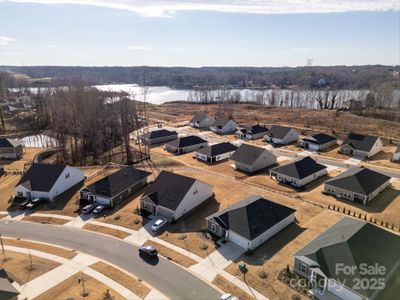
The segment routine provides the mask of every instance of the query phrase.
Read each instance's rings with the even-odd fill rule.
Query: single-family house
[[[252,173],[270,166],[275,164],[277,160],[276,156],[267,150],[263,148],[247,144],[242,144],[234,153],[231,158],[232,165],[231,165],[234,169],[242,171],[249,173]]]
[[[230,241],[247,250],[253,250],[266,241],[275,235],[295,220],[295,210],[272,201],[268,200],[256,195],[252,195],[246,199],[235,204],[206,218],[206,227],[208,231],[226,241]]]
[[[393,155],[393,161],[396,162],[400,162],[400,144],[395,151]]]
[[[238,148],[238,147],[228,142],[223,142],[217,144],[211,145],[201,149],[195,151],[195,155],[194,157],[200,160],[210,163],[212,163],[220,161],[227,159],[229,159]]]
[[[330,148],[336,145],[337,143],[337,138],[333,136],[323,133],[320,133],[312,135],[299,140],[298,141],[297,143],[299,147],[316,151],[322,151]]]
[[[275,125],[270,128],[268,133],[264,136],[265,141],[269,142],[273,144],[282,145],[286,145],[297,141],[299,137],[299,132],[296,130],[292,128],[283,126]]]
[[[380,137],[376,136],[366,135],[351,133],[343,142],[340,146],[339,151],[340,153],[361,158],[369,158],[382,151],[383,143]]]
[[[200,137],[191,135],[192,136],[181,137],[172,141],[166,143],[165,149],[169,152],[175,154],[180,154],[187,153],[206,147],[208,144],[208,142]]]
[[[275,178],[277,181],[291,185],[297,188],[303,187],[309,183],[316,180],[321,177],[327,175],[327,166],[317,163],[312,157],[306,156],[308,157],[301,158],[289,163],[271,169],[270,173],[271,177]]]
[[[4,138],[0,138],[0,158],[11,159],[17,159],[22,158],[23,154],[23,144],[21,141],[14,139]]]
[[[45,164],[39,163],[34,163],[22,177],[14,189],[15,195],[19,197],[23,197],[28,199],[43,198],[53,201],[55,197],[60,195],[76,185],[84,181],[85,177],[84,173],[81,170],[65,165]]]
[[[253,140],[261,138],[263,138],[268,132],[269,131],[267,127],[256,124],[258,125],[251,126],[247,128],[238,129],[235,134],[237,137],[245,139]]]
[[[223,118],[217,118],[214,123],[211,125],[210,130],[215,133],[221,134],[225,134],[235,132],[238,125],[236,122],[231,119]]]
[[[365,205],[373,199],[390,184],[390,177],[370,169],[363,167],[353,167],[335,177],[326,181],[324,185],[324,193],[332,195],[336,197]]]
[[[211,117],[204,113],[198,113],[193,116],[193,118],[189,121],[189,125],[194,128],[204,128],[208,129],[215,121],[215,119]]]
[[[145,134],[140,137],[140,142],[144,144],[151,145],[158,144],[169,141],[174,140],[178,138],[178,135],[176,131],[172,131],[164,129],[159,129],[161,130],[154,130],[149,132]]]
[[[127,166],[103,178],[84,188],[80,192],[80,198],[89,202],[93,202],[102,205],[112,207],[124,199],[138,191],[147,184],[147,178],[151,173],[137,169],[132,166]]]
[[[400,240],[399,236],[375,225],[361,220],[349,217],[345,217],[318,236],[294,254],[294,272],[307,280],[311,288],[310,292],[316,299],[327,300],[335,299],[352,300],[394,299],[400,292],[400,287],[396,283],[400,282],[400,262],[399,258]]]
[[[155,181],[148,186],[140,200],[140,208],[143,210],[155,215],[159,215],[172,220],[176,220],[186,214],[213,196],[213,187],[199,180],[185,176],[165,171],[162,171],[155,180]]]

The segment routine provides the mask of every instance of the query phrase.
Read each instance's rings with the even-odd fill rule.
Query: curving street
[[[191,273],[161,257],[157,264],[150,264],[142,260],[138,255],[137,247],[127,242],[100,234],[93,233],[75,228],[44,224],[23,222],[19,221],[0,221],[0,233],[4,236],[25,239],[67,247],[99,258],[109,262],[134,274],[150,284],[171,299],[203,299],[208,300],[219,299],[220,293],[212,287]]]

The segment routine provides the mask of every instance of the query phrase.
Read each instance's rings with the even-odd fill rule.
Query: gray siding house
[[[298,142],[297,143],[299,147],[316,151],[322,151],[330,148],[336,145],[337,143],[337,138],[327,134],[321,133],[320,133],[298,140]]]
[[[271,177],[273,177],[278,181],[291,185],[297,188],[303,187],[309,183],[316,180],[321,177],[327,175],[327,167],[324,165],[318,163],[310,157],[304,157],[284,165],[271,169],[270,172]]]
[[[1,158],[10,159],[18,159],[23,157],[23,145],[21,141],[15,139],[1,138],[0,139],[0,160]]]
[[[345,300],[392,299],[394,295],[399,295],[400,287],[396,282],[400,282],[400,262],[399,258],[400,240],[399,236],[375,225],[353,218],[345,217],[294,254],[294,272],[308,280],[311,288],[310,293],[318,299],[324,300],[341,299]],[[361,267],[373,268],[377,273],[377,266],[384,269],[384,272],[372,274],[365,273]],[[359,283],[363,282],[362,289]]]
[[[263,148],[247,144],[242,144],[235,152],[232,156],[231,159],[232,164],[231,165],[234,169],[242,171],[248,173],[252,173],[270,166],[275,164],[277,160],[276,156],[270,152]]]
[[[383,143],[380,137],[374,136],[366,135],[351,133],[343,142],[340,146],[339,151],[340,153],[361,158],[369,158],[382,151]]]
[[[373,199],[387,187],[389,186],[391,178],[383,174],[364,167],[354,167],[333,178],[326,181],[324,185],[324,193],[332,195],[338,198],[360,203],[365,205]]]
[[[215,119],[211,117],[204,113],[197,113],[199,114],[195,114],[191,120],[189,121],[189,125],[194,128],[201,128],[208,129],[215,121]]]
[[[395,151],[393,155],[393,161],[396,162],[400,162],[400,144]]]
[[[299,133],[294,129],[289,127],[275,125],[270,128],[268,133],[264,137],[265,141],[266,141],[273,144],[282,145],[286,145],[297,141],[299,137]]]
[[[212,186],[196,179],[169,172],[163,170],[158,176],[155,181],[148,186],[140,200],[140,208],[154,215],[159,215],[171,220],[176,220],[189,212],[213,196],[213,190]]]
[[[144,144],[151,145],[158,144],[169,141],[174,140],[178,138],[178,135],[176,131],[171,131],[164,129],[160,129],[162,130],[155,130],[141,136],[140,138],[140,142]]]
[[[236,127],[238,126],[236,122],[230,119],[223,118],[219,118],[214,122],[210,128],[211,131],[218,134],[225,134],[232,133],[236,131]]]
[[[132,166],[128,166],[101,179],[81,190],[80,195],[81,199],[101,205],[112,207],[124,199],[138,191],[147,184],[147,178],[151,173],[137,169]]]
[[[175,154],[182,154],[192,152],[198,149],[203,149],[201,148],[207,147],[208,143],[207,141],[197,136],[185,136],[187,137],[182,137],[172,141],[166,143],[165,149],[169,152]]]
[[[272,201],[263,198],[259,196],[254,195],[206,218],[206,225],[208,231],[226,241],[230,241],[244,249],[249,250],[253,250],[266,241],[275,235],[295,220],[295,210]]]
[[[234,145],[230,143],[226,142],[222,142],[224,143],[215,144],[195,151],[195,155],[194,157],[200,160],[210,163],[212,163],[220,161],[227,159],[229,159],[238,148]]]

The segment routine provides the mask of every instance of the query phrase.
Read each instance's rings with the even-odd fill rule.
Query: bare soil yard
[[[19,247],[23,248],[32,249],[43,252],[52,254],[63,257],[69,259],[71,259],[77,255],[77,253],[73,250],[71,250],[63,248],[50,245],[23,240],[3,237],[3,241],[5,245],[7,245]]]
[[[375,155],[368,160],[365,161],[365,164],[368,168],[368,165],[375,165],[377,166],[391,168],[400,170],[400,163],[395,163],[390,160],[393,158],[393,154],[397,147],[398,146],[391,145],[387,145],[383,147],[383,151]]]
[[[145,285],[139,280],[135,279],[124,272],[110,265],[100,261],[89,267],[103,274],[122,285],[131,291],[138,296],[143,299],[150,292],[150,288]]]
[[[160,255],[161,255],[187,268],[197,263],[196,261],[169,248],[156,242],[154,242],[149,240],[144,243],[144,245],[150,245],[156,247]]]
[[[129,234],[129,233],[119,230],[103,226],[87,223],[83,228],[84,229],[92,231],[99,233],[101,233],[113,236],[120,239],[123,239],[130,235]]]
[[[0,268],[4,268],[19,284],[23,284],[34,279],[47,272],[55,268],[60,265],[59,263],[32,255],[30,260],[29,255],[10,251],[5,251],[6,262],[1,259],[0,264]]]
[[[30,215],[26,216],[21,220],[26,221],[41,223],[46,224],[63,225],[69,222],[68,220],[52,217],[31,216],[30,216],[28,216]]]
[[[3,165],[6,171],[12,172],[15,171],[20,171],[24,170],[24,168],[32,163],[36,155],[46,149],[44,148],[25,147],[27,148],[24,148],[24,154],[22,158],[18,160],[3,160],[5,159],[0,160],[0,165]]]
[[[36,300],[59,299],[79,299],[94,300],[103,299],[105,293],[108,289],[110,294],[114,300],[122,300],[125,298],[99,281],[87,275],[83,275],[83,277],[86,292],[88,293],[87,297],[83,298],[81,294],[82,292],[82,285],[78,283],[78,279],[82,277],[82,273],[77,273],[39,296],[34,299]]]
[[[241,300],[250,300],[255,299],[246,292],[244,291],[240,288],[233,284],[229,281],[223,277],[219,275],[217,275],[212,282],[215,285],[226,293],[229,293],[235,296]]]

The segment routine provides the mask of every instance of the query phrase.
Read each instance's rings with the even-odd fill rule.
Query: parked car
[[[23,210],[23,209],[27,208],[26,207],[30,202],[30,200],[27,200],[23,201],[23,202],[19,204],[19,209]]]
[[[158,254],[158,252],[156,248],[152,246],[142,246],[137,250],[139,251],[139,255],[145,255],[149,257],[156,257]]]
[[[88,214],[94,210],[96,206],[95,204],[88,204],[90,205],[86,205],[82,210],[83,214]]]
[[[239,300],[239,299],[231,294],[227,293],[225,294],[223,294],[220,299],[221,300]]]
[[[158,231],[167,225],[167,220],[159,219],[152,225],[152,227],[151,228],[153,232],[157,232]]]
[[[25,208],[32,209],[40,205],[40,204],[45,202],[47,200],[43,198],[36,198],[32,200],[31,199],[30,203],[27,204]]]
[[[105,208],[105,206],[103,205],[98,205],[94,208],[93,213],[94,214],[100,214]]]

